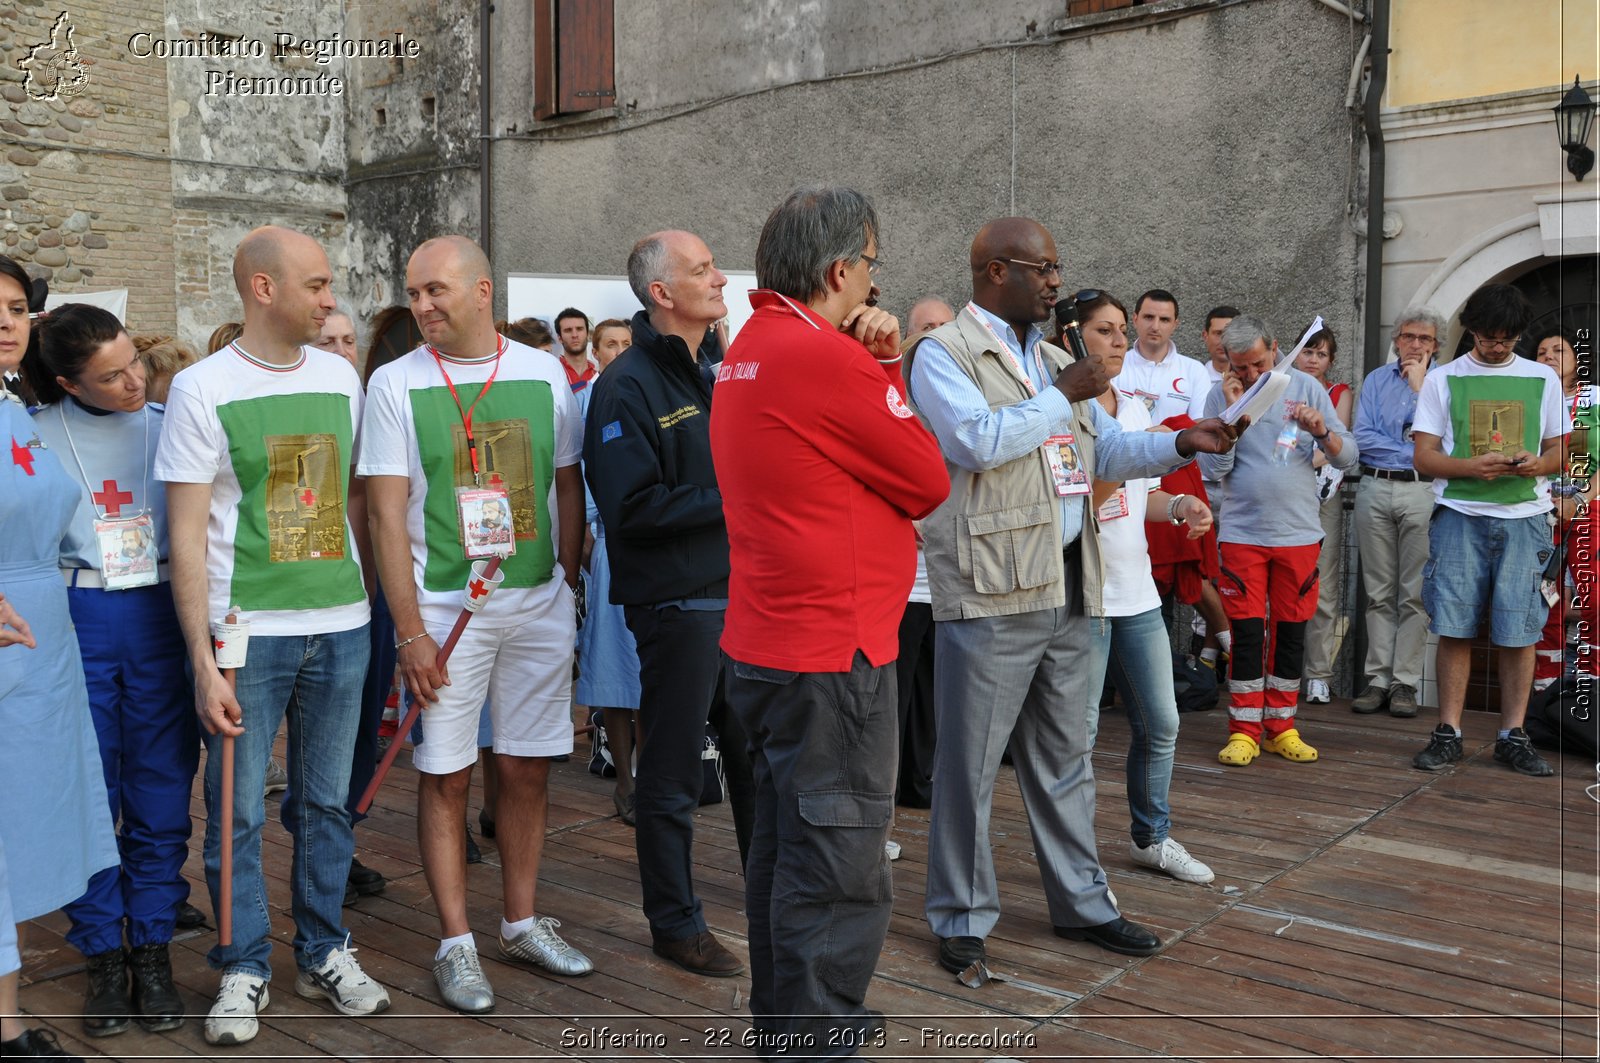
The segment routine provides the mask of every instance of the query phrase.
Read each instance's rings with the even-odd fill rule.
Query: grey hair
[[[1430,325],[1433,329],[1436,337],[1442,339],[1447,327],[1446,319],[1440,312],[1426,305],[1418,304],[1408,308],[1396,318],[1394,326],[1395,331],[1401,330],[1408,324]]]
[[[827,271],[835,261],[857,262],[878,231],[878,218],[870,200],[863,193],[847,187],[818,185],[794,189],[770,214],[761,231],[756,252],[757,285],[805,302],[827,290]]]
[[[361,339],[360,320],[343,300],[336,300],[336,305],[329,315],[343,315],[351,322],[352,331],[359,351]]]
[[[1263,319],[1256,316],[1245,314],[1234,318],[1225,329],[1221,338],[1221,343],[1226,353],[1230,355],[1247,353],[1260,340],[1270,351],[1277,340]]]
[[[650,285],[655,282],[667,280],[669,258],[667,244],[662,234],[655,234],[639,241],[633,248],[628,259],[627,270],[630,287],[645,309],[649,311],[655,310],[655,302],[650,293]]]

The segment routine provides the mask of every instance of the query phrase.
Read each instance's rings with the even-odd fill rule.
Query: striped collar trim
[[[268,362],[247,353],[236,341],[229,344],[229,349],[251,364],[264,370],[277,373],[286,373],[294,371],[304,365],[307,357],[304,346],[298,347],[299,357],[292,365],[281,365]]]

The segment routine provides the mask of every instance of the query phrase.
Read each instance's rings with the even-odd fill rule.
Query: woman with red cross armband
[[[185,652],[167,573],[166,491],[151,469],[162,430],[162,410],[146,402],[144,369],[130,338],[114,314],[89,304],[66,304],[39,323],[40,341],[23,361],[24,376],[43,405],[33,416],[35,430],[77,486],[76,506],[59,545],[59,564],[79,641],[111,818],[119,827],[120,864],[96,872],[83,896],[65,907],[72,924],[66,939],[86,957],[88,984],[82,1018],[86,1034],[101,1038],[125,1031],[135,1019],[148,1032],[180,1027],[185,1008],[174,986],[168,950],[178,910],[190,892],[181,870],[188,853],[191,784],[197,769],[199,742]]]

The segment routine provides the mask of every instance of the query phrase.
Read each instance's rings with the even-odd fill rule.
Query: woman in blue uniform
[[[66,939],[86,956],[88,980],[83,1023],[89,1036],[121,1034],[134,1018],[149,1032],[180,1027],[184,1008],[173,984],[168,950],[177,909],[189,892],[180,872],[188,853],[190,793],[198,761],[198,733],[183,644],[168,577],[165,485],[150,473],[162,426],[161,411],[145,401],[145,371],[133,343],[114,314],[95,306],[67,303],[37,325],[38,341],[24,361],[24,375],[43,405],[34,415],[34,430],[76,484],[76,509],[59,543],[59,566],[82,655],[110,815],[119,825],[120,864],[96,873],[83,896],[65,908],[72,924]]]
[[[81,896],[93,875],[118,863],[80,656],[58,567],[58,547],[78,501],[78,490],[53,449],[44,446],[23,406],[0,392],[0,593],[10,634],[0,638],[0,818],[0,849],[4,852],[5,874],[0,880],[11,910],[6,920],[18,924],[55,910]],[[0,255],[0,375],[17,368],[29,346],[31,280],[13,260]],[[4,1057],[63,1055],[47,1031],[25,1029],[18,1016],[19,956],[16,947],[0,947],[0,1051]],[[17,618],[31,629],[30,639],[15,639]]]

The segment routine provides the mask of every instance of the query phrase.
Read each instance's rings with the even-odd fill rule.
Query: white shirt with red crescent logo
[[[1170,344],[1166,357],[1158,363],[1147,360],[1135,346],[1128,351],[1122,371],[1112,382],[1122,396],[1143,403],[1153,422],[1157,424],[1172,416],[1187,414],[1197,420],[1202,418],[1204,404],[1213,384],[1205,364],[1179,353],[1174,345]]]

